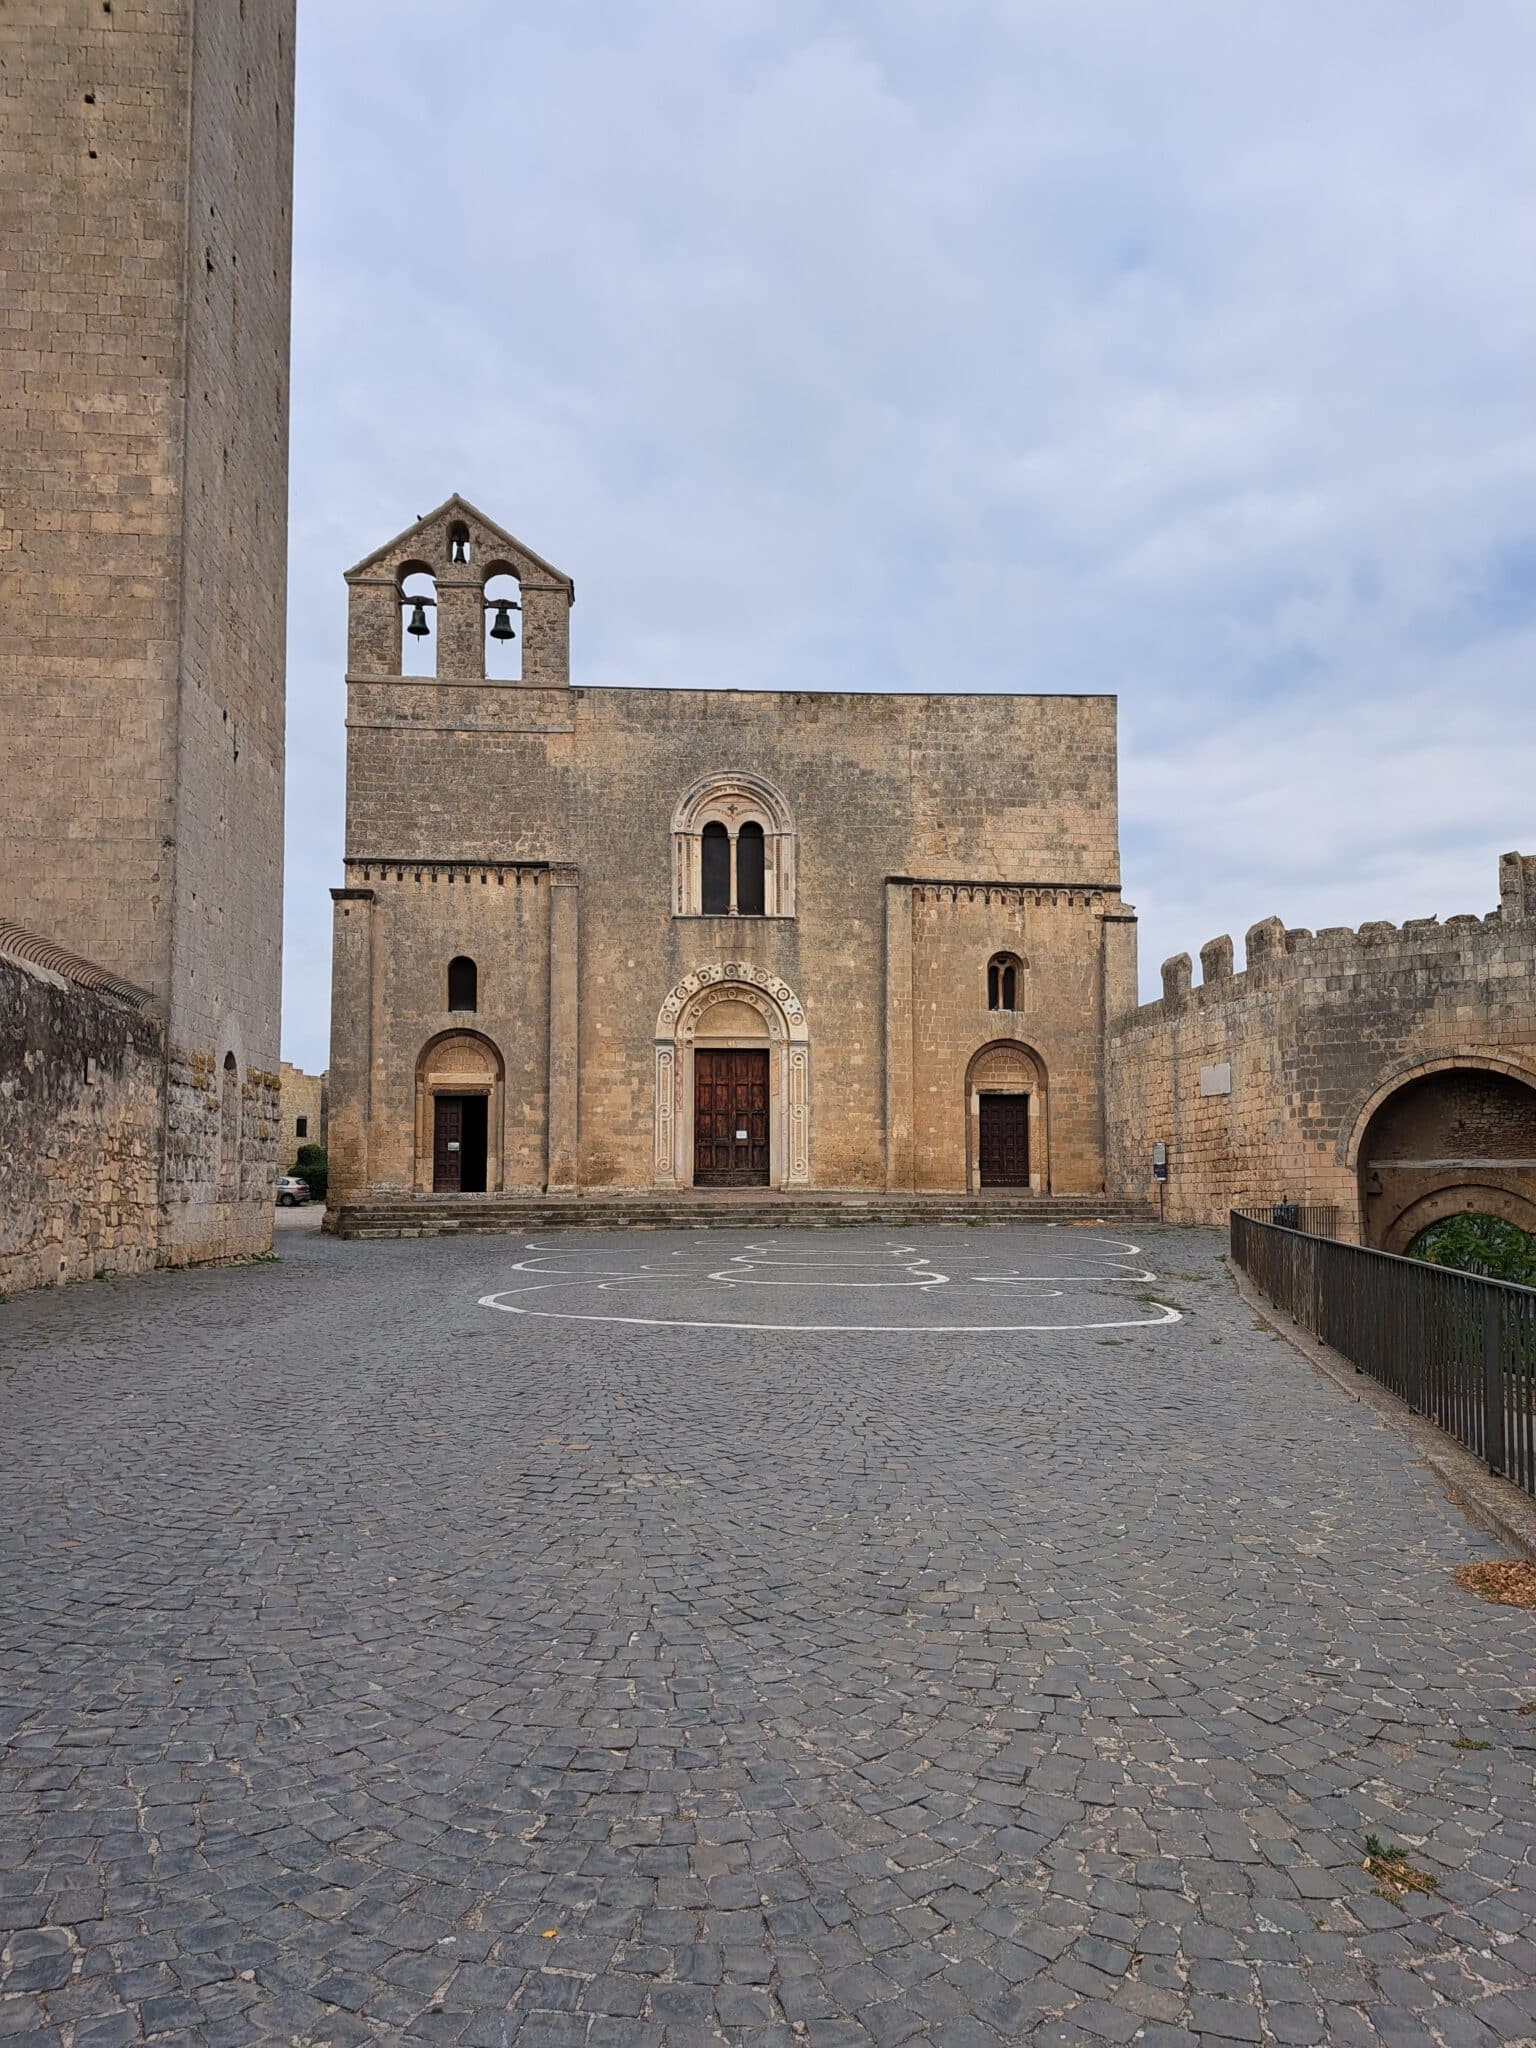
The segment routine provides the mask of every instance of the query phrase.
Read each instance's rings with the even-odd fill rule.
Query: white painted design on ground
[[[964,1262],[965,1245],[951,1241],[943,1247],[946,1271],[935,1267],[931,1253],[903,1243],[880,1253],[803,1248],[754,1240],[722,1259],[718,1237],[693,1250],[637,1260],[626,1269],[616,1248],[530,1246],[513,1268],[523,1282],[479,1297],[481,1307],[534,1318],[658,1328],[777,1333],[954,1335],[1041,1334],[1162,1327],[1183,1320],[1180,1310],[1147,1296],[1138,1297],[1139,1313],[1102,1313],[1130,1307],[1114,1297],[1127,1284],[1150,1285],[1157,1276],[1139,1263],[1142,1248],[1119,1239],[1086,1240],[1069,1253],[1059,1240],[1039,1252],[1052,1270],[1031,1272],[1026,1249],[1013,1270],[968,1273],[952,1270]],[[972,1315],[984,1316],[989,1295],[1007,1320],[926,1321],[919,1312],[906,1321],[859,1322],[827,1319],[839,1295],[876,1290],[903,1292],[914,1310],[952,1288],[974,1290]],[[755,1320],[711,1314],[716,1296],[769,1287],[795,1289],[808,1298],[804,1320]],[[590,1305],[591,1294],[611,1291],[629,1294],[637,1311],[655,1294],[654,1313],[626,1313]],[[1051,1320],[1014,1320],[1026,1304],[1061,1303]]]

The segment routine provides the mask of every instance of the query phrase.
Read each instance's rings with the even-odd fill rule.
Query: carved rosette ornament
[[[737,990],[757,990],[769,997],[781,1013],[790,1039],[804,1038],[806,1021],[803,1007],[793,989],[780,978],[752,963],[732,961],[702,965],[683,979],[667,996],[660,1009],[656,1034],[658,1038],[669,1036],[683,1010],[702,990],[728,984]]]

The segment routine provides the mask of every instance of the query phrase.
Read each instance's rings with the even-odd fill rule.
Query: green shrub
[[[318,1144],[308,1143],[299,1146],[293,1170],[295,1176],[305,1181],[313,1201],[322,1201],[326,1198],[328,1186],[328,1170],[326,1149]]]
[[[1409,1247],[1409,1256],[1474,1274],[1536,1287],[1536,1237],[1516,1225],[1484,1214],[1466,1213],[1444,1219],[1423,1231]]]

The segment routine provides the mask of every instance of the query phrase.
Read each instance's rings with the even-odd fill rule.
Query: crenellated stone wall
[[[1490,913],[1305,931],[1269,917],[1248,929],[1244,970],[1234,973],[1232,941],[1224,935],[1201,948],[1202,980],[1196,985],[1187,953],[1163,963],[1163,996],[1112,1025],[1108,1050],[1108,1144],[1112,1185],[1137,1197],[1153,1192],[1152,1146],[1162,1140],[1170,1154],[1165,1211],[1172,1222],[1220,1222],[1231,1207],[1279,1199],[1338,1204],[1342,1233],[1396,1248],[1413,1221],[1479,1204],[1515,1216],[1536,1200],[1536,1158],[1527,1157],[1524,1093],[1536,1085],[1536,857],[1511,852],[1500,863],[1500,906]],[[1458,1109],[1451,1086],[1434,1077],[1461,1073],[1507,1076],[1514,1094],[1479,1093],[1477,1115]],[[1423,1097],[1412,1118],[1397,1117],[1400,1132],[1422,1131],[1416,1154],[1378,1113],[1416,1086]]]

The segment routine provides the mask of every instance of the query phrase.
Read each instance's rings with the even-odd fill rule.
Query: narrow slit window
[[[478,978],[476,963],[468,956],[456,956],[448,965],[448,1007],[451,1012],[473,1012],[477,1010]]]
[[[765,844],[763,827],[755,821],[748,821],[740,827],[737,840],[737,908],[740,915],[762,917],[765,912]]]
[[[701,836],[701,884],[702,912],[706,915],[727,915],[730,910],[730,841],[726,826],[718,821],[712,821],[704,826]]]

